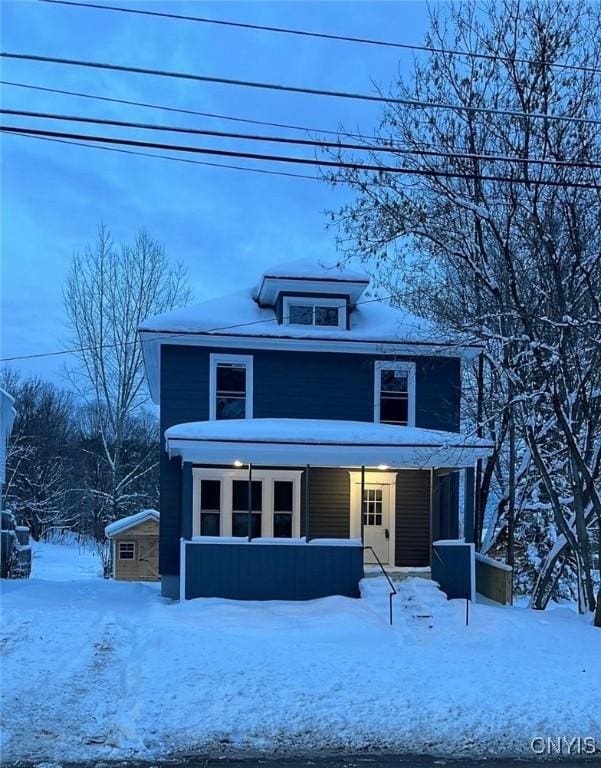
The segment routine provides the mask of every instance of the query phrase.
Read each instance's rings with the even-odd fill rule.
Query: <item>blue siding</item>
[[[430,357],[406,357],[344,353],[205,348],[179,345],[163,345],[161,352],[161,436],[169,426],[182,422],[208,420],[209,416],[209,362],[211,353],[252,354],[254,361],[254,417],[305,418],[373,421],[374,361],[388,358],[392,360],[410,360],[416,362],[416,426],[458,432],[460,412],[460,361],[456,358]],[[168,460],[166,453],[161,450],[161,483],[160,574],[177,574],[179,569],[179,541],[181,534],[181,506],[182,502],[181,469],[179,462]]]
[[[242,600],[307,600],[333,595],[359,597],[359,582],[363,575],[363,548],[358,546],[344,546],[256,544],[226,544],[195,543],[186,545],[186,598],[213,597]]]

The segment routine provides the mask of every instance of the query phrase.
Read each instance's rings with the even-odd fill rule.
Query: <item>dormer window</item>
[[[284,296],[283,301],[283,323],[298,326],[307,326],[346,329],[346,300],[342,298],[298,297]]]

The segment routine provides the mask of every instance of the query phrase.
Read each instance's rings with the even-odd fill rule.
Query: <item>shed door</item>
[[[153,536],[150,536],[139,539],[139,552],[138,561],[144,572],[149,578],[159,578],[158,567],[158,537]]]
[[[364,490],[363,524],[364,540],[365,546],[371,546],[382,564],[389,564],[390,558],[390,533],[389,518],[390,514],[389,503],[389,485],[366,484]],[[365,550],[365,563],[376,563],[375,559],[371,550]]]

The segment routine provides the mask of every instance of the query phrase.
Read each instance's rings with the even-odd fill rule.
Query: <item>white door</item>
[[[382,564],[390,564],[390,532],[389,519],[390,513],[389,504],[390,494],[388,485],[366,484],[364,488],[363,525],[364,545],[371,546]],[[368,549],[365,553],[365,563],[376,563],[373,552]]]

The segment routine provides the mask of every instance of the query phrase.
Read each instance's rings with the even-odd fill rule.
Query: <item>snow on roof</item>
[[[363,271],[341,268],[337,262],[326,263],[308,259],[298,259],[292,261],[278,264],[266,269],[261,278],[271,277],[283,279],[288,278],[315,279],[320,280],[324,279],[343,282],[360,282],[369,283],[369,276]]]
[[[191,460],[230,464],[237,462],[272,463],[279,466],[293,466],[297,464],[313,464],[317,466],[348,466],[435,467],[471,466],[477,458],[484,458],[492,452],[493,445],[490,441],[457,433],[368,422],[335,420],[258,418],[257,419],[219,420],[184,423],[170,427],[164,432],[169,456],[180,456],[185,460]]]
[[[468,440],[474,444],[482,443],[490,446],[490,441],[471,438],[459,433],[362,421],[280,418],[254,418],[204,421],[184,423],[170,427],[165,432],[166,438],[173,438],[218,441],[298,443],[314,443],[338,445],[361,444],[405,446],[409,444],[423,446],[464,444]]]
[[[441,336],[432,323],[391,306],[385,302],[374,297],[359,302],[352,314],[350,330],[329,327],[299,326],[278,323],[272,307],[260,307],[252,298],[252,289],[242,291],[178,309],[146,319],[138,328],[144,332],[189,333],[303,339],[368,341],[397,343],[404,342],[441,343]]]
[[[137,513],[120,519],[110,524],[105,527],[105,535],[110,538],[141,523],[152,519],[158,522],[160,518],[159,511],[152,509],[145,509]]]
[[[147,376],[153,401],[159,403],[160,373],[160,347],[163,342],[172,344],[176,340],[169,334],[178,334],[177,343],[263,348],[294,349],[305,351],[330,351],[385,354],[440,355],[455,357],[472,357],[479,354],[482,345],[443,331],[431,322],[389,305],[388,298],[363,294],[367,284],[367,277],[361,273],[343,273],[356,281],[335,285],[330,282],[303,282],[303,290],[349,295],[354,306],[349,316],[350,328],[309,326],[279,323],[272,305],[275,295],[287,278],[279,276],[289,273],[321,275],[313,280],[345,279],[325,267],[303,260],[266,271],[258,290],[250,288],[148,318],[139,325]],[[278,288],[274,287],[278,281],[282,281]],[[288,278],[295,279],[293,274],[288,274]]]

